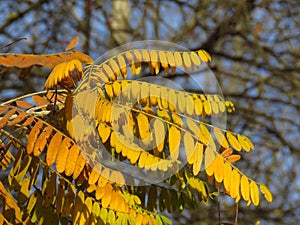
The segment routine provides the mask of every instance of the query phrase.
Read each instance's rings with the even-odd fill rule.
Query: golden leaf
[[[67,46],[65,50],[67,51],[73,49],[75,47],[79,40],[79,36],[75,36]]]
[[[198,67],[200,66],[201,62],[198,56],[195,52],[190,52],[190,57],[192,61],[192,63]]]
[[[231,180],[232,170],[231,164],[230,164],[226,162],[225,161],[224,168],[224,182],[223,180],[225,190],[230,191]]]
[[[68,155],[65,167],[65,172],[66,176],[71,176],[74,172],[75,167],[76,165],[77,159],[79,155],[79,149],[77,145],[73,145],[70,149]]]
[[[50,166],[54,163],[55,157],[56,159],[56,168],[59,173],[62,173],[65,169],[65,168],[67,161],[69,150],[70,145],[71,147],[71,143],[69,139],[67,138],[63,138],[65,139],[61,142],[62,137],[58,132],[52,139],[47,150],[46,161],[49,167]],[[51,150],[50,151],[50,146],[53,149]]]
[[[232,172],[231,176],[230,185],[230,195],[233,199],[234,198],[238,197],[240,188],[240,175],[237,170],[234,169]]]
[[[260,189],[262,193],[268,202],[272,202],[273,200],[273,198],[272,194],[268,188],[264,184],[260,184]]]
[[[34,156],[39,156],[41,154],[45,147],[49,138],[52,133],[53,129],[51,126],[46,126],[41,133],[37,139],[35,144],[33,152]]]
[[[161,120],[157,119],[155,119],[153,124],[154,136],[155,141],[157,149],[160,152],[162,152],[164,148],[164,143],[166,132],[164,124]]]
[[[198,54],[202,61],[206,62],[211,61],[211,56],[204,50],[200,50],[199,49]]]
[[[242,196],[245,201],[248,201],[250,196],[250,190],[248,178],[244,175],[242,175],[241,182],[241,192]]]
[[[97,127],[99,135],[101,139],[102,143],[105,143],[109,138],[111,133],[111,129],[108,125],[107,127],[104,123],[99,123],[98,127]]]
[[[181,140],[180,130],[174,126],[171,126],[169,130],[169,137],[168,142],[169,140],[169,146],[170,156],[172,160],[177,160],[179,153],[179,148]]]
[[[217,182],[221,183],[223,181],[224,177],[224,161],[223,157],[219,154],[217,154],[215,161],[215,168],[214,175]]]
[[[76,164],[74,169],[73,176],[72,176],[74,180],[77,179],[77,178],[80,174],[84,167],[86,162],[84,156],[81,154],[79,154],[77,158]],[[70,155],[71,150],[69,153]]]
[[[137,121],[140,138],[143,140],[151,138],[150,137],[150,124],[147,116],[141,113],[137,116]]]
[[[233,148],[238,151],[241,151],[242,147],[241,145],[235,136],[231,133],[230,132],[226,132],[226,136],[228,141]]]
[[[198,117],[199,116],[202,115],[203,107],[202,101],[197,97],[195,98],[194,99],[195,113]]]
[[[238,134],[237,137],[239,142],[243,148],[246,152],[250,152],[249,151],[254,149],[254,145],[253,144],[250,140],[250,139],[242,135]]]
[[[183,52],[182,55],[183,60],[184,64],[185,71],[189,71],[187,70],[192,67],[192,63],[191,61],[189,52]]]
[[[177,67],[181,67],[183,64],[181,56],[182,55],[178,52],[174,52],[174,55],[175,63]]]
[[[124,79],[125,78],[127,77],[127,68],[125,60],[123,56],[124,55],[118,54],[117,57],[119,68],[120,66],[121,73]]]
[[[158,51],[160,62],[162,66],[164,69],[164,74],[167,74],[168,72],[168,63],[166,55],[167,54],[163,51]]]
[[[43,126],[43,122],[40,120],[39,119],[31,130],[28,136],[27,141],[27,147],[26,145],[27,154],[31,154],[33,152],[34,146],[35,143],[37,138],[40,133]]]
[[[257,184],[253,181],[251,181],[250,184],[250,191],[251,199],[254,205],[257,206],[258,206],[260,200],[259,199],[259,190]]]
[[[194,153],[190,160],[192,160],[194,158],[193,168],[193,172],[194,176],[197,176],[201,168],[203,157],[203,144],[199,143],[201,142],[196,142],[196,144],[195,148]],[[193,162],[191,161],[190,161],[191,163]]]
[[[224,134],[217,127],[214,127],[214,134],[217,140],[222,147],[226,149],[229,148],[229,145],[227,140],[226,139]]]
[[[169,51],[168,50],[166,54],[167,56],[168,64],[169,64],[172,70],[171,73],[172,75],[175,74],[176,66],[175,59],[173,53]]]
[[[187,162],[188,162],[191,164],[195,162],[192,162],[191,158],[194,153],[195,149],[195,146],[194,139],[190,133],[186,132],[185,134],[184,132],[184,136],[183,139],[184,145],[186,156]]]
[[[116,77],[120,77],[121,74],[120,69],[118,64],[114,59],[110,59],[109,61],[110,65],[111,68],[114,73],[114,74]]]
[[[102,198],[102,207],[107,208],[109,205],[111,200],[113,189],[111,185],[111,184],[108,183],[105,187],[105,192]]]
[[[17,116],[17,117],[7,123],[8,126],[13,126],[21,122],[27,117],[27,113],[23,111]]]

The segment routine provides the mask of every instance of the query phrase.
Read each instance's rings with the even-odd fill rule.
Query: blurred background
[[[248,154],[244,153],[237,165],[248,176],[269,186],[275,199],[271,204],[262,199],[259,207],[247,207],[242,200],[239,206],[239,224],[255,224],[259,219],[262,224],[300,224],[300,68],[300,1],[296,0],[285,1],[273,0],[224,1],[220,0],[187,1],[177,0],[173,1],[163,0],[116,0],[112,1],[102,0],[17,0],[7,1],[1,0],[0,5],[0,47],[23,37],[27,38],[8,47],[1,48],[1,52],[46,54],[64,51],[65,47],[76,35],[80,36],[80,42],[77,48],[95,59],[108,50],[128,42],[143,40],[161,40],[176,43],[191,50],[204,49],[212,55],[213,60],[209,65],[220,85],[225,98],[234,102],[236,106],[236,112],[227,116],[227,128],[250,137],[255,145],[255,150]],[[30,92],[42,90],[47,74],[35,67],[26,79],[20,79],[17,71],[11,70],[10,73],[0,74],[0,102]],[[202,225],[218,223],[217,201],[212,200],[209,205],[195,210],[186,210],[170,215],[175,224],[193,224]],[[233,223],[235,215],[235,204],[227,197],[221,196],[221,220]]]

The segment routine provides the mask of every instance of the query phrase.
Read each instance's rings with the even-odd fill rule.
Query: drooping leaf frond
[[[152,74],[175,74],[177,69],[188,72],[211,60],[209,54],[202,50],[195,52],[182,52],[159,50],[138,49],[126,51],[112,57],[98,65],[88,65],[84,72],[81,63],[92,63],[91,59],[82,53],[72,50],[79,39],[75,37],[68,46],[65,53],[50,55],[27,55],[5,54],[0,55],[0,64],[6,67],[16,67],[28,70],[35,65],[45,66],[53,69],[45,84],[46,90],[61,85],[66,91],[30,94],[7,102],[0,105],[0,148],[1,152],[0,163],[2,171],[10,168],[6,188],[0,181],[0,197],[5,200],[0,218],[7,223],[34,223],[67,224],[172,224],[169,219],[159,214],[166,210],[170,213],[187,208],[196,208],[200,202],[207,203],[213,196],[203,175],[207,175],[209,181],[215,181],[216,188],[238,201],[242,198],[249,204],[259,205],[260,199],[259,190],[270,203],[273,199],[272,194],[266,186],[251,179],[238,169],[233,163],[241,159],[240,151],[249,152],[255,148],[249,138],[209,123],[211,117],[236,110],[233,103],[216,94],[191,93],[141,81],[127,80],[148,70]],[[75,91],[70,90],[79,80],[83,80]],[[159,183],[151,181],[164,177]],[[130,186],[137,183],[142,185]]]

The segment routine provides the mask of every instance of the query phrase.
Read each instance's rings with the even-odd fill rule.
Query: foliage
[[[1,169],[9,173],[7,183],[0,182],[0,196],[3,200],[1,220],[9,224],[29,223],[50,224],[56,223],[67,224],[71,222],[75,224],[171,224],[171,220],[161,214],[166,210],[170,213],[187,208],[195,208],[202,202],[207,203],[216,193],[209,189],[208,181],[214,182],[219,194],[225,194],[238,201],[243,198],[247,203],[257,206],[260,201],[259,189],[268,202],[272,202],[272,195],[266,186],[249,178],[233,164],[240,159],[239,151],[249,152],[255,148],[248,137],[216,127],[206,122],[211,115],[235,111],[233,103],[225,100],[219,95],[208,95],[185,92],[128,78],[128,70],[133,75],[140,76],[142,65],[147,64],[151,74],[156,76],[162,69],[165,75],[176,74],[176,69],[183,66],[186,71],[212,59],[203,49],[196,52],[176,52],[156,50],[138,49],[119,54],[98,65],[94,65],[90,57],[73,49],[77,40],[73,40],[63,53],[48,55],[0,54],[0,63],[4,68],[17,67],[22,69],[21,74],[28,74],[32,66],[42,66],[54,68],[45,83],[46,91],[28,94],[1,104],[0,109],[1,147]],[[180,156],[180,149],[184,150],[184,157],[187,163],[170,178],[160,183],[143,186],[132,186],[126,184],[129,174],[109,167],[98,158],[103,149],[94,150],[92,145],[88,158],[80,149],[79,142],[84,141],[84,130],[81,138],[75,140],[74,130],[80,130],[82,123],[79,117],[72,117],[72,107],[75,101],[82,103],[76,110],[84,112],[88,119],[94,119],[95,126],[102,143],[109,152],[112,161],[117,160],[140,168],[146,171],[157,171],[162,174],[172,168],[179,168],[184,162]],[[76,82],[81,81],[78,87],[85,87],[90,79],[98,83],[88,101],[84,91],[77,93]],[[87,111],[91,102],[95,105],[95,112]],[[62,86],[62,90],[50,91],[58,85]],[[124,126],[124,113],[129,120]],[[86,69],[82,71],[82,63],[87,63]],[[142,141],[137,143],[132,140],[137,137]],[[149,146],[156,146],[148,152]]]

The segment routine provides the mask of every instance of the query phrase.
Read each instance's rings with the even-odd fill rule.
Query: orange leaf
[[[62,154],[63,151],[64,153],[64,147],[68,146],[69,143],[67,138],[64,139],[63,142],[62,141],[62,136],[60,132],[57,132],[52,138],[49,144],[47,151],[46,158],[46,162],[48,166],[52,166],[52,165],[58,157],[58,155]],[[58,172],[62,172],[64,170],[59,170],[57,165],[56,165]],[[60,143],[64,143],[62,144]]]
[[[68,51],[74,48],[78,42],[79,40],[79,36],[75,36],[70,42],[67,46],[65,50]]]
[[[48,104],[50,102],[48,100],[40,96],[36,95],[35,95],[33,96],[32,97],[33,101],[39,106]]]
[[[226,158],[228,161],[232,163],[232,162],[236,162],[236,161],[240,160],[241,156],[239,155],[233,154],[235,155],[231,155]]]

